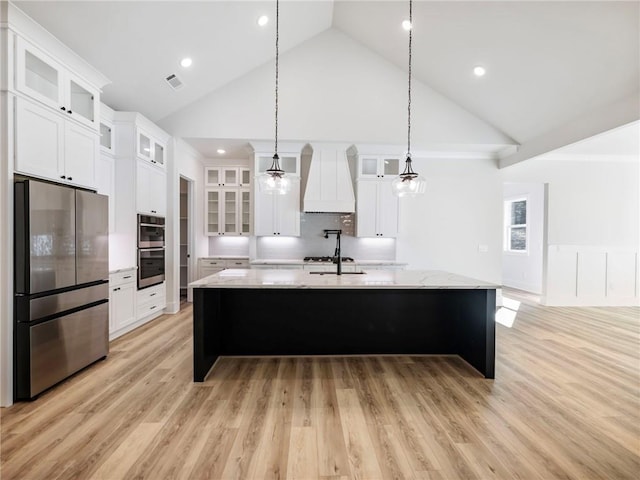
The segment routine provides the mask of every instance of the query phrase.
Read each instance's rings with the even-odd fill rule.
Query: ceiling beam
[[[593,110],[590,114],[583,116],[549,132],[522,144],[515,152],[499,159],[499,168],[504,168],[558,149],[624,125],[631,123],[640,119],[640,91],[600,109]]]

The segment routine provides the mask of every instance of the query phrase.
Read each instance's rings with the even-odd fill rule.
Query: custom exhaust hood
[[[312,144],[313,150],[303,203],[303,212],[340,213],[355,213],[355,198],[352,181],[347,158],[347,146]]]

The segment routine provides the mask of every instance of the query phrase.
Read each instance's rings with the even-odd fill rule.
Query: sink
[[[329,272],[311,271],[313,272],[309,272],[309,274],[326,275],[337,275],[337,272]],[[362,271],[358,272],[342,272],[341,275],[354,275],[366,274],[366,272]]]

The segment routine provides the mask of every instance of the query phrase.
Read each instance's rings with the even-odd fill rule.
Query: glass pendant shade
[[[264,173],[258,177],[259,188],[262,193],[280,195],[287,194],[291,188],[291,182],[289,178],[285,176],[285,172],[279,168],[278,155],[274,155],[272,166]]]
[[[412,161],[410,156],[407,156],[406,162],[404,171],[392,181],[392,190],[393,194],[399,197],[414,197],[425,193],[426,189],[426,180],[412,169]]]
[[[409,176],[405,177],[399,176],[394,179],[392,183],[392,190],[394,194],[399,197],[414,197],[425,193],[426,189],[426,180],[420,174],[413,174],[416,176]]]

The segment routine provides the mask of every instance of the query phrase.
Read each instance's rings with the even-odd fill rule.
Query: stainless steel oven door
[[[157,217],[145,215],[138,215],[138,248],[144,248],[165,247],[165,219],[162,217]]]
[[[138,249],[138,289],[144,288],[161,283],[165,280],[165,250],[163,246],[162,248],[150,248]]]

